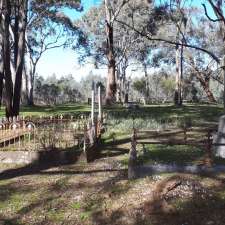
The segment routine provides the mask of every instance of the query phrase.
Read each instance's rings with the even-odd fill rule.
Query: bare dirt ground
[[[106,152],[103,158],[100,158],[94,162],[87,165],[83,164],[58,165],[28,168],[27,166],[23,168],[13,165],[9,166],[1,165],[0,180],[0,224],[10,224],[21,225],[26,224],[33,225],[50,224],[95,225],[143,225],[145,224],[154,225],[220,225],[225,224],[225,175],[221,174],[213,176],[182,174],[160,174],[134,180],[131,181],[127,180],[127,168],[120,163],[127,155],[125,154],[116,154],[117,151],[127,150],[127,145],[111,146],[115,153],[110,155]]]

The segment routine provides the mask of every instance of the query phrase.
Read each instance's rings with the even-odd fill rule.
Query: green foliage
[[[134,90],[138,91],[140,94],[145,95],[146,91],[146,82],[144,78],[145,77],[138,79],[133,82],[133,86]]]
[[[167,97],[169,97],[170,95],[170,98],[173,94],[175,89],[175,82],[174,78],[170,77],[166,77],[168,78],[163,78],[161,81],[161,86],[163,89]]]
[[[80,209],[81,208],[81,204],[79,202],[75,202],[71,204],[71,207],[76,210]]]

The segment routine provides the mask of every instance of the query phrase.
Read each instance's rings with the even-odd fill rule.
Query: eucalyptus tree
[[[1,15],[0,15],[2,23],[1,24],[2,53],[3,69],[3,76],[5,81],[6,99],[6,116],[18,115],[19,112],[20,96],[22,80],[22,75],[24,63],[25,45],[25,33],[27,22],[28,0],[11,1],[9,0],[2,0],[0,4],[1,6]],[[14,68],[15,79],[13,82],[12,76],[12,72],[11,67]]]
[[[64,24],[65,27],[74,28],[70,20],[62,13],[60,13],[60,9],[64,7],[69,7],[79,9],[80,7],[79,1],[62,1],[20,0],[16,1],[12,0],[1,0],[0,3],[1,33],[0,31],[1,39],[1,55],[3,66],[3,74],[5,89],[6,97],[5,95],[6,115],[7,117],[17,115],[19,114],[20,100],[21,96],[22,76],[24,68],[25,63],[26,37],[26,32],[28,24],[28,13],[32,11],[39,15],[39,18],[45,18],[54,22]]]
[[[84,50],[82,53],[81,59],[83,60],[91,57],[93,59],[96,66],[103,65],[107,66],[108,71],[107,74],[107,79],[106,92],[105,103],[110,104],[115,101],[116,89],[117,91],[116,82],[116,74],[117,60],[119,60],[119,53],[116,48],[116,38],[115,23],[115,19],[119,16],[123,8],[130,0],[123,0],[111,1],[105,0],[99,7],[95,7],[91,8],[87,14],[77,23],[78,25],[86,35],[88,42],[85,41],[83,44]]]
[[[207,0],[208,3],[214,13],[213,17],[209,15],[208,9],[209,10],[205,4],[201,4],[203,5],[205,15],[209,20],[210,21],[214,23],[218,23],[220,29],[219,30],[220,35],[222,42],[223,40],[223,45],[224,47],[225,39],[225,22],[224,5],[224,1],[220,0]],[[225,62],[225,52],[223,52],[222,61],[222,65],[224,72],[224,78],[223,76],[224,83],[223,81],[224,87],[224,97],[223,95],[224,101],[224,111],[225,109],[225,68],[224,70]]]
[[[32,9],[29,14],[27,27],[26,34],[26,64],[24,68],[24,74],[26,90],[27,105],[34,105],[33,95],[34,89],[34,84],[37,66],[42,56],[48,51],[55,48],[68,47],[70,44],[71,39],[65,37],[66,35],[71,36],[70,32],[71,28],[65,31],[65,24],[57,23],[49,19],[44,17],[37,13]],[[72,29],[76,30],[75,26]]]
[[[146,44],[146,39],[142,37],[133,30],[117,21],[128,21],[131,25],[136,17],[136,25],[141,26],[146,25],[149,20],[149,13],[151,8],[148,3],[140,0],[133,0],[125,1],[119,0],[117,1],[106,1],[98,7],[94,7],[77,23],[78,25],[86,35],[87,39],[83,44],[83,48],[80,52],[81,54],[80,61],[84,63],[88,59],[92,58],[96,66],[103,65],[107,65],[108,69],[106,95],[106,102],[109,102],[114,99],[116,91],[117,90],[118,99],[127,99],[127,94],[125,89],[126,79],[126,71],[130,64],[137,61],[137,55],[141,52],[148,51],[150,44]],[[107,21],[105,23],[105,18],[109,19],[111,16],[111,21],[110,25],[114,27],[110,27]],[[107,36],[111,33],[111,39]],[[106,33],[105,30],[106,26],[108,27]],[[109,3],[111,7],[106,7]],[[112,57],[113,55],[113,60],[111,61]],[[117,81],[117,87],[115,86]]]

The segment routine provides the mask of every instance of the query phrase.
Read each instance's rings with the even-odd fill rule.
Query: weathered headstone
[[[219,122],[218,131],[216,135],[215,135],[213,139],[213,143],[217,145],[215,145],[214,152],[215,156],[222,157],[220,158],[225,158],[225,115],[224,115],[220,117]]]

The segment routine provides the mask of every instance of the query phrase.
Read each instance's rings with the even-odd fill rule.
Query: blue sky
[[[76,80],[80,81],[79,80],[86,75],[88,75],[91,71],[95,74],[99,74],[102,75],[106,74],[106,70],[102,69],[98,70],[94,69],[94,66],[90,64],[86,64],[85,66],[81,67],[77,62],[77,56],[76,52],[68,49],[59,48],[57,49],[53,49],[45,53],[40,60],[37,66],[37,73],[45,77],[49,76],[55,73],[58,78],[64,75],[72,74]],[[78,19],[84,14],[93,6],[100,4],[103,0],[82,0],[82,3],[84,10],[83,12],[78,12],[74,10],[65,10],[65,13],[70,16],[72,20]],[[190,2],[194,5],[200,7],[202,3],[206,3],[206,0],[189,0],[186,2]],[[209,15],[213,17],[213,12],[209,6]]]
[[[87,75],[91,70],[95,73],[102,73],[102,71],[96,71],[92,65],[88,64],[84,67],[80,67],[77,62],[77,57],[76,52],[68,49],[58,48],[50,50],[43,55],[39,62],[37,66],[37,73],[42,76],[45,77],[55,74],[58,77],[65,75],[72,74],[76,80],[80,80],[83,76]],[[95,6],[101,3],[101,0],[83,0],[82,3],[84,9],[83,12],[78,12],[74,10],[65,10],[65,13],[70,16],[71,20],[79,19],[84,14],[93,6]]]

